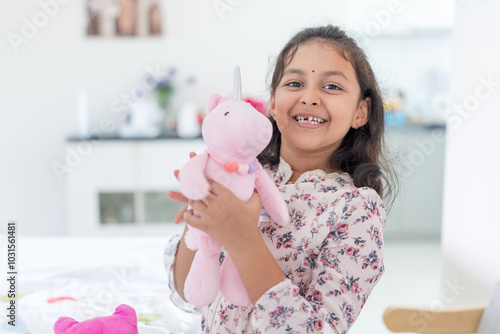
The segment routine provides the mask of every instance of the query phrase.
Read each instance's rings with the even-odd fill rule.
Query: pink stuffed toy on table
[[[60,317],[54,325],[54,333],[57,334],[138,334],[137,316],[135,310],[131,307],[125,304],[122,304],[117,307],[112,315],[103,317],[94,318],[79,322],[72,318],[66,317]]]
[[[206,151],[189,160],[179,173],[180,189],[183,195],[192,200],[204,199],[209,193],[208,177],[222,184],[230,190],[239,198],[245,201],[249,200],[256,187],[264,208],[277,224],[282,226],[288,223],[289,217],[287,207],[281,195],[275,185],[257,160],[256,156],[266,148],[272,137],[272,124],[266,116],[241,99],[241,84],[239,67],[235,67],[233,100],[216,94],[211,95],[207,104],[207,114],[202,125],[202,134],[207,147]],[[195,306],[200,307],[212,303],[220,291],[230,303],[241,306],[247,306],[252,303],[230,255],[225,252],[222,266],[219,262],[222,246],[202,231],[190,226],[185,238],[187,247],[197,251],[185,282],[184,293],[186,300]]]

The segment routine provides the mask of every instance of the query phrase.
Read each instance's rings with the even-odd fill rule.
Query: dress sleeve
[[[310,251],[302,265],[312,272],[308,286],[299,288],[288,278],[265,292],[256,303],[252,320],[254,328],[258,328],[263,333],[333,333],[342,334],[347,333],[362,309],[369,295],[384,271],[383,260],[383,230],[385,226],[385,212],[379,196],[372,188],[361,188],[346,192],[330,205],[327,216],[322,221],[328,228],[329,232],[317,251]]]
[[[173,235],[168,241],[164,251],[163,262],[168,275],[168,286],[171,292],[170,298],[174,305],[183,310],[190,313],[200,313],[200,309],[194,306],[183,300],[177,292],[175,288],[173,273],[173,264],[175,259],[175,255],[180,241],[181,235]]]

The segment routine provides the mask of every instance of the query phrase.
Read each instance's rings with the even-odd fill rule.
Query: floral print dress
[[[168,242],[164,255],[165,268],[170,274],[170,285],[172,292],[172,300],[181,308],[203,314],[201,326],[204,333],[224,334],[249,333],[335,333],[340,334],[347,333],[359,314],[372,290],[384,272],[383,257],[383,233],[386,218],[382,201],[374,189],[366,187],[357,188],[348,174],[331,173],[327,174],[320,169],[304,173],[292,184],[286,184],[293,172],[288,164],[281,158],[277,168],[266,170],[277,186],[289,208],[290,221],[288,225],[280,228],[263,210],[259,227],[265,241],[287,278],[264,293],[253,306],[241,307],[228,303],[220,293],[213,303],[200,309],[196,309],[183,301],[175,291],[172,272],[172,266],[180,236],[173,236]]]

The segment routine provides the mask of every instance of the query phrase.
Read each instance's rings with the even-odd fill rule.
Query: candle
[[[77,121],[78,127],[78,137],[83,138],[89,138],[89,118],[88,101],[87,92],[84,90],[79,90],[77,98],[77,109],[78,117]]]

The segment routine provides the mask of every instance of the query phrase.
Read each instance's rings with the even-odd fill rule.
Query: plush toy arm
[[[261,198],[262,204],[268,213],[280,226],[284,226],[289,222],[289,218],[288,209],[285,202],[276,186],[271,179],[263,169],[259,166],[256,172],[256,179],[255,184],[258,192]]]
[[[197,200],[203,199],[208,195],[209,191],[209,184],[206,178],[204,173],[208,160],[208,153],[203,153],[194,157],[187,162],[181,170],[179,174],[180,190],[183,195],[190,199]]]

